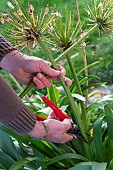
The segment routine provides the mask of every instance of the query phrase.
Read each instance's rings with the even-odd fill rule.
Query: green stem
[[[60,80],[67,95],[69,100],[70,104],[73,114],[71,115],[73,119],[74,122],[76,122],[81,131],[81,133],[85,136],[86,136],[85,134],[85,130],[83,129],[82,122],[77,109],[75,102],[68,87],[67,87],[63,78],[64,77],[59,76]],[[48,57],[53,67],[53,68],[58,69],[58,65],[57,64],[54,60],[52,56],[45,45],[44,44],[39,37],[37,40],[38,42],[45,52],[47,57]]]
[[[32,88],[34,87],[34,83],[32,82],[29,83],[29,84],[19,96],[21,99],[28,93],[31,89]]]
[[[78,78],[76,72],[72,63],[71,58],[69,54],[67,54],[66,57],[71,71],[74,79],[75,81],[76,86],[79,94],[82,96],[83,94],[82,93],[81,86],[80,86]],[[84,129],[86,129],[86,116],[85,109],[85,105],[83,101],[80,101],[82,113],[82,120]]]
[[[100,24],[95,24],[95,26],[94,26],[86,33],[84,33],[84,37],[82,37],[69,48],[58,57],[54,60],[57,62],[60,61],[63,57],[69,53],[78,45],[82,43],[85,39],[86,38],[94,31],[97,29],[98,29],[99,25]]]

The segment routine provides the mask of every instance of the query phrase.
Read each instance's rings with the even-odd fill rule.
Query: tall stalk
[[[78,0],[75,0],[76,5],[76,9],[78,21],[78,24],[80,25],[80,29],[81,37],[82,35],[84,38],[84,34],[82,28],[81,22],[79,9]],[[87,60],[85,46],[84,47],[85,41],[84,41],[80,44],[82,45],[83,59],[84,63],[84,67],[87,67]],[[88,88],[86,91],[85,99],[86,97],[85,106],[87,106],[88,102]],[[88,69],[85,69],[85,75],[87,78],[88,74]],[[86,82],[86,86],[88,86],[88,79]]]
[[[82,93],[81,86],[80,86],[78,78],[76,72],[72,63],[72,62],[71,58],[69,54],[67,54],[66,57],[71,71],[74,79],[75,81],[76,86],[79,94],[82,96],[83,94]],[[85,106],[83,101],[80,101],[82,113],[82,120],[84,129],[86,130],[86,119]]]
[[[70,104],[73,114],[71,115],[74,121],[75,122],[76,122],[80,129],[82,134],[85,136],[86,136],[85,133],[85,129],[83,127],[82,122],[77,109],[75,102],[68,87],[66,85],[64,79],[60,76],[59,75],[60,80],[65,91],[68,97]],[[40,38],[37,39],[37,40],[40,45],[43,49],[45,51],[46,55],[50,61],[53,67],[54,68],[58,70],[59,69],[57,64],[53,58],[49,51]]]
[[[29,83],[29,84],[19,96],[21,99],[34,87],[34,83],[32,82]]]
[[[81,86],[80,86],[76,72],[73,66],[71,58],[69,54],[67,54],[66,57],[71,71],[74,79],[75,81],[76,86],[79,94],[82,95],[82,93]],[[86,133],[87,128],[86,130],[87,127],[86,124],[86,118],[85,105],[83,101],[80,101],[82,113],[82,119],[83,127]],[[89,145],[88,145],[84,143],[83,144],[86,155],[88,159],[91,159],[92,155],[90,150]]]

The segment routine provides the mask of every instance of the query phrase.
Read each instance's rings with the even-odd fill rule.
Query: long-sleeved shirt
[[[17,133],[22,134],[30,132],[34,127],[36,123],[36,118],[33,112],[27,108],[21,100],[16,94],[15,92],[1,75],[0,76],[0,122],[17,132]],[[11,52],[9,51],[16,49],[7,41],[6,41],[4,37],[0,35],[0,63],[6,53]],[[10,65],[10,62],[9,63]]]

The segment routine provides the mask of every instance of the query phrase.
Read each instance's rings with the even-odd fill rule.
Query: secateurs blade
[[[69,119],[69,120],[71,123],[71,127],[68,131],[67,129],[67,134],[73,135],[73,137],[78,139],[82,140],[82,141],[87,143],[86,139],[80,134],[80,130],[79,129],[73,122],[71,118],[72,117],[70,117],[64,113],[63,112],[63,111],[59,108],[50,100],[45,96],[42,96],[42,100],[53,110],[56,116],[57,117],[61,120],[59,121],[63,121],[65,119]],[[40,116],[38,116],[36,115],[37,120],[41,120],[42,121],[47,119]]]

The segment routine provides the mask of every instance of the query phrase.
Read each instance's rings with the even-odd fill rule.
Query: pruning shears
[[[61,121],[63,121],[65,119],[69,119],[69,120],[71,123],[71,128],[69,130],[68,129],[66,133],[71,135],[75,138],[77,139],[77,138],[81,140],[82,140],[82,141],[87,143],[86,139],[82,136],[79,129],[74,123],[71,118],[72,117],[70,117],[64,113],[63,112],[60,108],[59,108],[50,100],[45,96],[42,96],[42,99],[45,103],[46,104],[53,110],[55,114],[60,120]],[[36,115],[37,120],[43,121],[47,119],[41,116]]]

